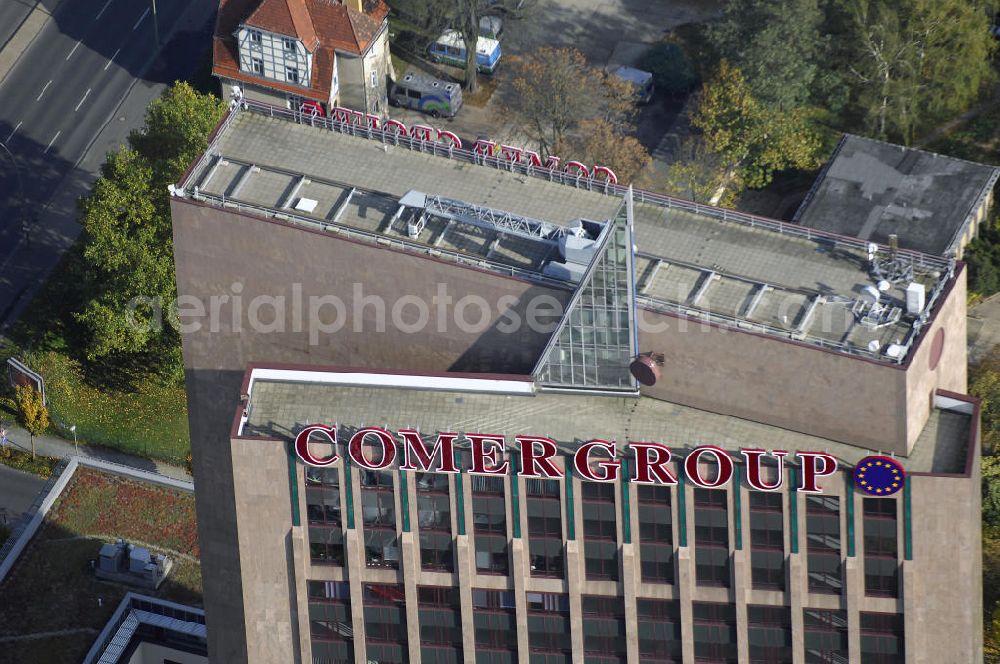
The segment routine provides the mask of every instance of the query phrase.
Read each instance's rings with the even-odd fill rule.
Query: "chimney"
[[[344,4],[351,9],[363,14],[364,13],[364,0],[344,0]]]

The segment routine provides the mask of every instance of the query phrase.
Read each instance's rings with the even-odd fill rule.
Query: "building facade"
[[[632,190],[497,154],[469,152],[419,136],[300,118],[251,101],[234,107],[171,198],[179,293],[201,305],[181,311],[211,662],[642,662],[651,661],[870,662],[977,661],[981,652],[978,405],[966,396],[965,269],[951,260]],[[399,469],[398,459],[376,470],[346,459],[351,433],[372,426],[394,431],[457,432],[458,466],[468,469],[468,434],[497,433],[510,440],[511,472],[495,477]],[[666,486],[584,481],[565,461],[592,439],[663,443],[674,452]],[[722,487],[701,487],[685,479],[683,459],[704,444],[718,446],[739,463],[742,447],[786,451],[780,491],[753,491],[738,472]],[[864,495],[851,476],[857,465],[872,456],[894,458],[906,472],[905,487],[888,498]],[[340,462],[315,469],[296,457],[294,438],[310,424],[337,425]],[[554,441],[559,479],[525,477],[514,436],[531,433]],[[815,494],[797,491],[804,470],[795,455],[809,450],[831,455],[840,465]],[[631,477],[638,460],[622,452],[622,477]],[[331,452],[319,440],[310,447],[321,457]]]
[[[220,5],[214,41],[213,74],[220,79],[223,99],[231,96],[233,86],[237,86],[246,98],[278,105],[293,110],[327,115],[333,107],[344,106],[381,117],[387,113],[387,82],[391,74],[388,35],[388,6],[381,0],[349,0],[342,2],[323,0],[223,0]]]

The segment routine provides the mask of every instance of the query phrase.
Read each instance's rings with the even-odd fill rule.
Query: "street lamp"
[[[158,49],[160,45],[160,40],[158,26],[158,22],[156,4],[156,0],[151,0],[151,5],[153,18],[154,30],[154,34],[155,44]]]
[[[77,436],[76,432],[77,428],[75,424],[68,429],[73,433],[74,439],[74,445],[76,449],[77,454],[79,455],[79,449],[77,440]]]

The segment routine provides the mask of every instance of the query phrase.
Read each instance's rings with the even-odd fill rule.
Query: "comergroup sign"
[[[566,474],[553,460],[559,455],[557,442],[542,436],[520,435],[513,437],[517,447],[508,458],[506,436],[492,434],[443,432],[438,434],[432,445],[416,430],[399,430],[397,439],[390,431],[373,426],[355,431],[347,442],[346,455],[357,466],[371,471],[391,468],[400,456],[398,467],[403,470],[495,476],[511,473],[511,459],[516,461],[522,478],[559,479]],[[684,475],[696,487],[717,488],[727,485],[737,471],[733,456],[717,446],[701,445],[688,452],[682,463]],[[596,482],[616,482],[621,474],[620,446],[614,441],[595,439],[581,444],[572,455],[572,469],[584,480]],[[678,480],[671,463],[673,455],[669,447],[660,443],[630,442],[625,445],[634,455],[634,468],[628,481],[637,484],[676,485]],[[758,491],[778,491],[785,484],[784,461],[791,454],[787,451],[745,448],[738,450],[742,458],[746,485]],[[336,426],[309,425],[298,433],[294,443],[296,454],[303,463],[314,467],[329,467],[340,461]],[[865,481],[863,487],[869,495],[889,496],[900,488],[904,479],[902,467],[893,459],[881,456],[864,458],[858,466],[869,469],[858,482]],[[801,477],[795,489],[804,493],[822,493],[821,479],[835,474],[839,468],[837,458],[825,452],[796,451],[792,456],[797,458]],[[456,463],[455,443],[461,436],[469,441],[471,462],[468,468],[460,469]],[[869,488],[876,475],[881,483],[884,473],[875,473],[871,468],[882,469],[885,464],[889,486],[876,494]],[[766,481],[761,470],[765,457],[776,463],[774,478]],[[332,444],[333,453],[318,456],[310,446],[312,442]]]

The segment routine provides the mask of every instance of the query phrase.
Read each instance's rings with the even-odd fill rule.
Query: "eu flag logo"
[[[864,458],[855,466],[854,477],[856,487],[869,496],[881,497],[893,495],[903,487],[905,480],[905,471],[899,462],[890,457],[873,455]]]

